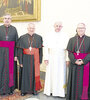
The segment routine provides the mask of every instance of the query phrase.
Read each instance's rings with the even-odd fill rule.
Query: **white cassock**
[[[69,38],[68,37],[65,33],[59,32],[50,32],[52,33],[48,34],[44,41],[44,60],[49,60],[49,63],[47,67],[46,65],[46,72],[45,81],[44,94],[48,95],[48,96],[52,93],[53,96],[56,96],[65,97],[65,93],[66,81],[66,64],[65,51],[66,53],[65,49],[66,49]]]

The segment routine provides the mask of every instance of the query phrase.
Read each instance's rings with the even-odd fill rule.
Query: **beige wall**
[[[36,22],[36,32],[41,35],[44,36],[44,34],[49,32],[49,31],[53,29],[53,24],[55,21],[59,21],[59,20],[63,22],[64,29],[63,27],[63,29],[69,36],[70,37],[75,35],[76,27],[79,22],[83,22],[85,23],[87,28],[86,33],[86,34],[90,36],[90,10],[89,12],[90,8],[90,0],[41,0],[41,20],[40,22]],[[12,25],[13,25],[17,28],[19,35],[19,36],[25,34],[27,31],[27,26],[28,22],[20,22],[18,23],[12,23]]]
[[[90,8],[90,0],[41,0],[41,20],[40,22],[36,22],[36,28],[37,26],[36,32],[42,35],[42,36],[49,31],[52,30],[53,26],[53,24],[54,22],[59,20],[63,22],[64,30],[69,36],[73,36],[75,33],[76,27],[79,22],[83,22],[85,23],[87,27],[87,31],[86,31],[89,36],[90,34],[89,35],[90,31],[90,12],[89,14],[90,10],[89,12]],[[12,23],[13,25],[17,27],[19,35],[19,36],[27,32],[27,26],[28,22],[21,22],[19,23]]]

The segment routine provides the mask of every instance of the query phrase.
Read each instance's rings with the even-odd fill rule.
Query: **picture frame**
[[[40,21],[41,19],[41,0],[0,0],[0,11],[1,9],[0,14],[0,22],[4,21],[3,20],[3,17],[2,16],[6,14],[10,14],[12,17],[12,21],[15,22],[21,22],[25,21],[23,22],[28,21]]]

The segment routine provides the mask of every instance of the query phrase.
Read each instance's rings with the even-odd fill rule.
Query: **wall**
[[[55,21],[60,20],[63,22],[64,30],[65,31],[67,32],[69,36],[73,36],[74,35],[76,31],[76,27],[79,22],[83,22],[85,23],[87,28],[86,33],[86,34],[90,35],[89,32],[90,34],[90,28],[89,30],[90,24],[90,15],[89,11],[90,7],[90,0],[42,0],[42,21],[44,22],[44,26],[43,23],[42,24],[43,28],[45,26],[47,28],[45,28],[48,32],[51,28],[51,27]]]
[[[41,20],[40,22],[36,22],[36,33],[40,34],[40,35],[44,36],[44,34],[53,29],[53,23],[56,21],[62,21],[63,23],[63,27],[64,25],[63,29],[70,37],[75,35],[76,31],[76,27],[79,22],[84,22],[86,25],[87,31],[86,29],[86,34],[90,36],[90,15],[89,11],[90,9],[90,0],[41,0]],[[12,23],[12,25],[13,25],[17,28],[19,35],[19,36],[26,33],[27,31],[27,26],[28,22],[20,22],[18,23]]]
[[[53,23],[56,21],[62,21],[63,23],[64,28],[63,26],[63,28],[66,33],[70,36],[73,36],[75,33],[76,27],[79,22],[83,22],[85,23],[87,28],[86,33],[86,34],[90,35],[89,32],[90,34],[90,28],[89,30],[90,24],[90,15],[89,11],[90,7],[90,0],[41,0],[41,20],[40,22],[36,22],[36,31],[37,33],[42,35],[42,36],[49,31],[52,30],[53,26]],[[27,32],[27,26],[28,22],[22,22],[18,23],[12,23],[12,25],[16,26],[17,30],[18,30],[19,36]]]
[[[40,22],[36,22],[36,32],[37,32],[43,36],[43,34],[44,34],[49,31],[53,28],[53,24],[55,21],[59,21],[59,20],[63,22],[64,29],[70,36],[75,34],[76,27],[79,22],[83,22],[85,23],[87,27],[87,31],[86,31],[89,36],[90,30],[89,31],[90,23],[90,15],[89,11],[90,7],[90,0],[41,0],[41,20]],[[13,25],[17,27],[19,35],[19,36],[27,32],[27,26],[28,22],[21,22],[19,23],[12,23]]]

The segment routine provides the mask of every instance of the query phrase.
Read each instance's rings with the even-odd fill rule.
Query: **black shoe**
[[[13,90],[11,86],[10,88],[10,92],[9,95],[12,95],[13,94]]]
[[[12,95],[13,93],[14,92],[10,92],[9,95]]]
[[[25,93],[21,93],[21,96],[25,96]]]
[[[2,95],[6,95],[4,92]]]
[[[52,96],[52,93],[49,94]]]
[[[33,94],[33,95],[37,95],[38,94],[36,90]]]

